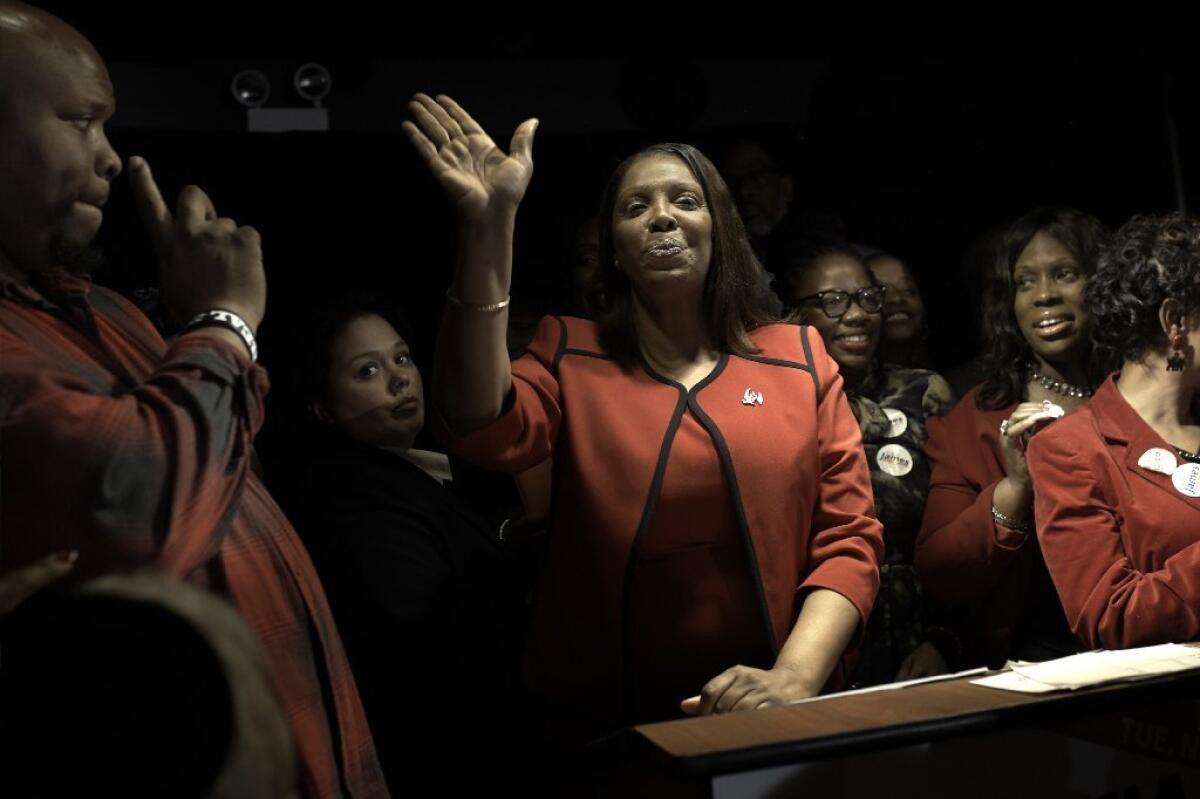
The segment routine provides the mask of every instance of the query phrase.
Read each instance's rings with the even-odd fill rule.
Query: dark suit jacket
[[[464,500],[399,455],[344,439],[324,446],[308,466],[303,483],[301,529],[324,584],[349,655],[389,784],[399,793],[426,779],[447,783],[457,772],[447,772],[478,752],[497,752],[503,748],[493,737],[510,734],[491,720],[505,717],[503,708],[515,702],[524,592],[514,561],[493,530]]]
[[[1139,458],[1152,447],[1175,451],[1126,403],[1111,377],[1087,404],[1034,437],[1028,450],[1028,463],[1037,485],[1035,508],[1043,552],[1074,632],[1090,647],[1123,648],[1200,638],[1200,499],[1177,491],[1170,476],[1138,466]]]

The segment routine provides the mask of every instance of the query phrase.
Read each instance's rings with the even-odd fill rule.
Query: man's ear
[[[1185,314],[1180,302],[1174,298],[1166,298],[1160,305],[1158,316],[1161,328],[1168,338],[1178,332],[1185,327]]]

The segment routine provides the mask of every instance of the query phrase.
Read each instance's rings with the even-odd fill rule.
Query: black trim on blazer
[[[745,553],[750,569],[763,620],[766,628],[767,638],[773,654],[778,654],[779,646],[775,636],[757,557],[746,516],[735,471],[730,452],[719,428],[700,406],[695,393],[703,386],[698,384],[688,398],[689,408],[709,434],[715,445],[726,478],[729,484],[736,517]]]
[[[562,317],[554,317],[558,325],[558,347],[554,348],[554,358],[550,370],[554,375],[554,377],[558,377],[558,365],[565,355],[581,355],[603,361],[615,360],[602,353],[593,353],[592,350],[566,346],[566,324]]]
[[[633,539],[627,560],[622,586],[620,626],[621,642],[623,716],[632,721],[634,701],[629,612],[632,599],[631,589],[637,558],[637,551],[647,529],[660,493],[671,448],[688,403],[688,393],[681,384],[658,375],[639,353],[640,363],[652,379],[676,389],[680,395],[671,417],[661,445],[658,459],[641,517]],[[718,368],[724,367],[725,355],[718,363]]]
[[[802,346],[806,360],[812,368],[809,370],[814,382],[817,404],[820,405],[821,391],[820,382],[813,359],[811,347],[806,331],[809,325],[801,325],[799,328]]]
[[[740,355],[741,358],[763,364],[792,368],[810,372],[814,371],[812,366],[800,362],[753,355]]]
[[[563,318],[557,315],[553,317],[557,322],[559,326],[559,339],[552,362],[551,372],[557,377],[559,362],[566,348],[568,333],[568,328]]]
[[[557,364],[565,355],[578,355],[608,361],[615,361],[615,359],[607,355],[600,353],[578,348],[568,348],[559,352],[556,357],[555,367],[557,372]]]

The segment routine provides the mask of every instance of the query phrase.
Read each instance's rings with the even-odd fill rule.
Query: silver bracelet
[[[252,362],[257,362],[258,350],[255,335],[243,318],[232,312],[222,309],[211,309],[194,316],[184,327],[185,332],[199,327],[215,325],[228,328],[239,335],[248,349]]]
[[[991,511],[994,521],[1001,526],[1020,532],[1028,532],[1031,528],[1031,520],[1026,520],[1022,522],[1018,522],[998,511],[993,504]]]
[[[467,303],[454,296],[448,289],[446,295],[446,299],[452,306],[466,310],[485,313],[494,312],[498,311],[508,306],[511,298],[507,297],[503,300],[498,302],[486,304],[475,304]]]

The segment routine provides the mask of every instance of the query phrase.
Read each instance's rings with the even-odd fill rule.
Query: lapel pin
[[[1200,464],[1186,463],[1175,469],[1172,475],[1172,483],[1179,492],[1190,497],[1200,497]]]
[[[913,457],[906,448],[897,444],[888,444],[879,449],[876,456],[876,462],[880,469],[890,475],[898,477],[906,475],[913,470]]]
[[[908,421],[906,416],[903,411],[885,406],[882,410],[889,420],[889,429],[884,437],[893,438],[901,435],[907,430]]]
[[[1148,450],[1140,456],[1137,463],[1141,467],[1148,470],[1169,476],[1173,476],[1178,464],[1174,454],[1162,448],[1155,447]]]

